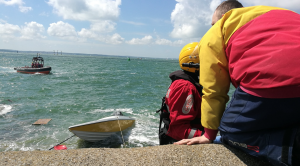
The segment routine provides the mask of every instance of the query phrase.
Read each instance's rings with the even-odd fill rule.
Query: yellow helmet
[[[181,68],[182,69],[186,71],[193,72],[194,74],[197,70],[198,71],[200,70],[196,68],[183,67],[182,64],[183,63],[199,63],[198,44],[198,42],[193,42],[184,46],[181,51],[179,55],[179,64]]]

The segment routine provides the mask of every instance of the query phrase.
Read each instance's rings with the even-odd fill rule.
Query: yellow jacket
[[[226,13],[221,20],[220,20],[213,26],[209,30],[203,37],[199,43],[198,47],[200,64],[200,77],[199,81],[203,88],[203,92],[201,110],[201,122],[204,127],[210,129],[217,130],[219,126],[222,115],[225,109],[226,103],[228,102],[229,98],[227,94],[229,90],[231,80],[229,75],[228,62],[225,51],[227,46],[227,44],[231,37],[237,30],[250,21],[261,15],[266,13],[271,10],[277,9],[284,10],[284,9],[272,7],[264,6],[253,6],[255,7],[250,7],[234,9]]]

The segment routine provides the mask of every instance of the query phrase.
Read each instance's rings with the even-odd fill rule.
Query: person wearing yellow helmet
[[[185,64],[199,64],[198,46],[198,42],[193,42],[184,46],[179,55],[179,64],[182,70],[183,70],[194,73],[199,72],[199,68],[191,67],[193,68],[186,66],[182,66]]]
[[[184,139],[191,138],[203,135],[204,129],[200,123],[201,113],[200,109],[201,107],[201,101],[202,87],[199,83],[199,69],[194,67],[193,64],[199,63],[199,57],[197,53],[193,52],[199,43],[194,42],[188,44],[184,46],[179,55],[179,64],[182,70],[175,71],[170,74],[169,77],[172,81],[171,85],[169,87],[165,97],[163,99],[162,108],[158,111],[160,111],[160,120],[159,135],[160,145],[171,144],[180,140]],[[191,65],[186,67],[181,64],[189,64]],[[161,126],[163,122],[163,127]]]

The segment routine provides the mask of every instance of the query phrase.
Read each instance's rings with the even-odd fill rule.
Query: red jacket
[[[201,113],[201,97],[198,91],[195,86],[189,81],[182,79],[178,79],[173,82],[170,86],[168,90],[165,98],[165,102],[167,106],[170,113],[169,117],[171,122],[170,123],[167,135],[174,139],[179,140],[201,136],[203,128],[200,123]],[[191,121],[196,118],[200,119],[199,120],[199,124],[191,124]]]

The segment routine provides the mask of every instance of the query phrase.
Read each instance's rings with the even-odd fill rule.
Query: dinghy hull
[[[69,127],[69,131],[71,132],[80,138],[87,141],[91,142],[95,142],[103,140],[109,137],[113,134],[125,130],[133,125],[135,121],[134,119],[126,116],[112,116],[110,117],[109,117],[81,124],[72,126]]]

